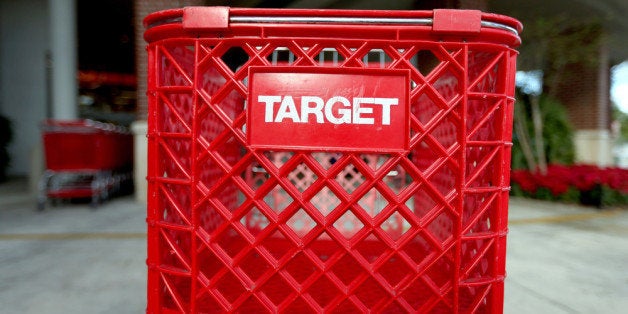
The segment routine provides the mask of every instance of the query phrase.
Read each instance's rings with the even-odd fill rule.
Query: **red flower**
[[[623,193],[628,193],[628,169],[612,168],[601,168],[591,165],[577,165],[567,166],[554,164],[549,166],[546,175],[542,175],[538,172],[532,172],[525,170],[513,170],[511,177],[513,184],[518,184],[524,192],[535,193],[538,188],[547,188],[555,196],[559,195],[568,191],[570,187],[574,187],[581,191],[589,191],[593,189],[598,185],[605,185],[612,189],[619,191]]]
[[[511,175],[511,181],[519,185],[523,191],[530,193],[534,193],[537,189],[537,185],[531,174],[525,170],[514,170]]]

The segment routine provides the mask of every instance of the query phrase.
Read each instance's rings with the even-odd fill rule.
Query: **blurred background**
[[[184,0],[0,0],[0,304],[10,313],[139,313],[145,307],[145,236],[147,99],[146,95],[147,63],[142,21],[147,14],[164,9],[194,5],[348,9],[427,10],[438,8],[474,9],[516,17],[524,24],[518,64],[516,109],[513,129],[512,196],[509,215],[508,272],[505,309],[507,313],[617,313],[628,307],[628,270],[625,262],[628,250],[628,115],[628,0],[408,0],[388,1],[366,0],[249,0],[220,1]],[[42,132],[60,128],[87,128],[112,132],[124,138],[123,150],[134,151],[134,157],[121,160],[122,170],[113,177],[130,180],[127,172],[133,171],[134,195],[102,204],[103,210],[89,211],[74,204],[39,213],[32,210],[42,177],[47,180]],[[46,125],[48,119],[90,119],[90,124]],[[63,161],[87,151],[56,149],[56,160]],[[101,150],[89,158],[96,159]]]
[[[75,0],[0,0],[0,158],[0,180],[9,177],[28,178],[31,191],[37,191],[37,183],[45,170],[40,125],[46,118],[63,119],[83,118],[112,123],[132,129],[135,139],[135,195],[140,202],[144,201],[146,111],[146,59],[142,20],[148,13],[169,8],[193,5],[215,5],[257,7],[320,8],[415,10],[441,8],[475,9],[512,16],[524,22],[522,53],[518,60],[518,102],[514,130],[513,168],[522,170],[513,176],[514,194],[540,198],[581,202],[581,189],[593,190],[612,185],[603,181],[609,169],[618,176],[628,165],[628,44],[625,39],[628,35],[628,2],[621,0],[498,1],[488,0],[412,0],[390,1],[360,0],[252,0],[218,1],[187,0],[182,1],[116,0],[87,1]],[[610,196],[587,202],[617,204],[625,203],[621,184],[614,182]],[[570,165],[583,164],[594,166],[585,170],[573,170],[580,176],[554,186],[545,179],[555,182],[561,173],[572,173]],[[586,185],[576,188],[573,183],[592,171],[597,175]],[[616,181],[628,180],[623,173]]]

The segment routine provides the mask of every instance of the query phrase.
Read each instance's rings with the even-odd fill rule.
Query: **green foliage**
[[[536,199],[550,201],[554,199],[554,197],[550,190],[549,189],[544,187],[539,187],[541,188],[538,188],[533,196]]]
[[[565,108],[557,101],[548,97],[541,96],[540,103],[543,121],[543,135],[548,162],[554,164],[573,164],[575,157],[575,149],[573,139],[573,128],[569,122]]]
[[[8,146],[11,141],[13,137],[11,122],[4,116],[0,115],[0,182],[6,181],[6,171],[9,165],[10,161],[10,157],[8,153]]]
[[[586,191],[581,192],[580,201],[581,204],[598,207],[599,208],[607,208],[611,207],[624,206],[628,205],[628,193],[623,193],[610,187],[606,185],[596,185],[592,190]]]
[[[526,192],[517,183],[512,183],[511,191],[510,195],[517,197],[523,197],[549,201],[555,201],[573,204],[580,204],[588,206],[593,206],[599,208],[603,208],[624,207],[628,206],[628,193],[623,193],[606,185],[596,185],[593,189],[585,191],[580,191],[574,187],[570,187],[567,192],[557,195],[553,195],[549,189],[543,187],[539,188],[534,192]]]
[[[573,128],[568,120],[565,108],[556,100],[541,94],[539,101],[539,105],[543,122],[543,140],[548,164],[573,164],[575,156],[575,150],[573,142]],[[516,106],[523,106],[524,110],[519,111],[524,113],[527,117],[519,117],[515,116],[515,119],[522,119],[526,125],[525,127],[529,134],[533,134],[530,99],[531,95],[518,93]],[[521,169],[528,168],[521,147],[520,139],[515,135],[513,139],[512,166],[513,169]]]
[[[522,189],[519,185],[513,182],[511,188],[510,195],[518,197],[523,197],[549,201],[557,201],[567,203],[575,204],[580,203],[581,197],[581,193],[578,189],[574,187],[570,187],[566,192],[561,194],[555,195],[547,188],[543,187],[538,188],[535,192],[527,192]],[[610,190],[620,195],[622,195],[618,191]]]
[[[546,74],[558,71],[568,64],[581,64],[596,65],[598,61],[597,56],[600,43],[604,39],[601,22],[593,18],[585,19],[575,19],[566,14],[547,17],[539,17],[531,21],[524,21],[525,30],[522,34],[522,46],[518,49],[521,53],[517,63],[523,68],[543,70]]]
[[[623,206],[628,205],[628,193],[622,193],[609,187],[605,185],[601,185],[601,195],[600,199],[601,207],[608,207]]]
[[[613,106],[612,109],[613,120],[620,124],[620,131],[618,135],[617,142],[622,143],[628,143],[628,114],[625,113],[620,110],[615,106]]]
[[[511,173],[511,195],[551,201],[557,201],[580,204],[601,208],[610,207],[623,207],[628,206],[628,169],[608,167],[601,168],[593,165],[549,165],[547,174],[525,170],[516,170]]]

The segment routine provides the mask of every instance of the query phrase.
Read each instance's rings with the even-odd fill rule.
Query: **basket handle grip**
[[[191,7],[184,7],[183,12],[182,25],[184,29],[197,30],[221,30],[228,29],[229,25],[229,7],[224,6],[220,7],[209,7],[193,6]]]
[[[482,12],[478,10],[468,10],[446,9],[435,9],[433,12],[433,19],[432,30],[436,32],[452,33],[456,34],[463,33],[480,33],[482,26]]]

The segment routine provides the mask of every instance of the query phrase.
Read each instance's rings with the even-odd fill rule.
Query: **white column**
[[[148,143],[146,135],[147,135],[148,125],[146,120],[136,120],[131,125],[131,130],[134,136],[134,177],[135,197],[136,201],[146,204],[147,200],[147,157]]]
[[[609,131],[607,130],[593,129],[591,130],[576,130],[574,137],[575,152],[576,154],[575,158],[577,163],[591,164],[596,165],[601,167],[612,166],[614,163],[612,151],[613,147],[613,141]]]
[[[76,5],[75,0],[49,0],[50,20],[50,31],[52,62],[52,72],[51,83],[52,117],[58,119],[73,119],[77,117],[78,106],[77,59],[77,28]]]

